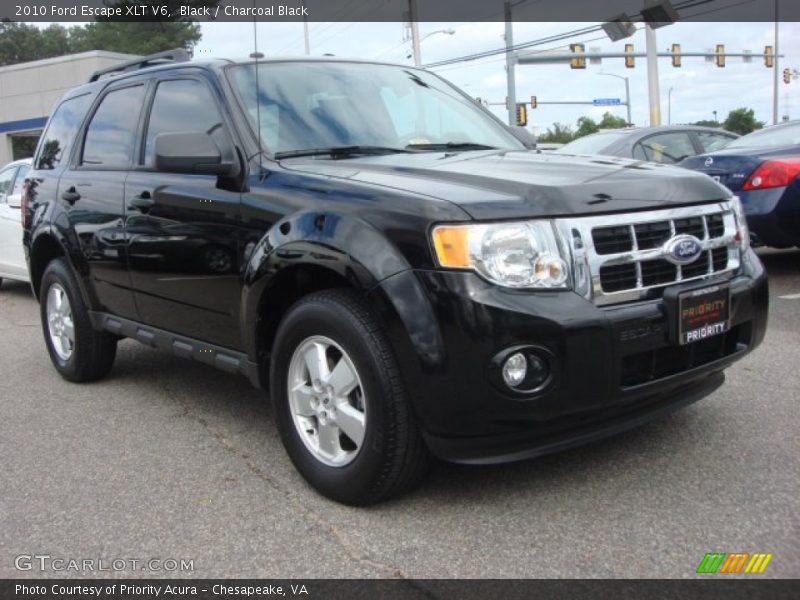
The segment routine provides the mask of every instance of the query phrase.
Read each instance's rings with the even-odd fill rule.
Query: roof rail
[[[114,73],[119,73],[141,69],[151,66],[172,62],[187,62],[192,58],[185,49],[180,48],[170,50],[157,53],[120,63],[108,68],[95,71],[90,77],[89,82],[94,82],[106,75],[110,75]]]

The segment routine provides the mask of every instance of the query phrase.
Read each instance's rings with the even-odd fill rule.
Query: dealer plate
[[[727,283],[689,291],[680,294],[678,298],[679,311],[678,326],[678,338],[681,345],[697,342],[730,330],[730,287]]]

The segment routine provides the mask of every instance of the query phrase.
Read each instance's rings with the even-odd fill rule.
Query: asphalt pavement
[[[771,313],[767,338],[759,349],[729,369],[727,383],[713,395],[673,415],[618,436],[584,447],[513,465],[478,467],[437,464],[417,491],[367,510],[340,506],[319,496],[296,474],[279,441],[265,393],[253,389],[246,380],[127,341],[121,342],[112,375],[98,383],[77,386],[61,379],[49,363],[41,333],[37,305],[26,285],[4,282],[0,294],[0,578],[56,576],[132,576],[308,578],[313,577],[501,577],[692,577],[706,552],[768,552],[774,555],[763,577],[800,577],[800,251],[761,251],[771,277]],[[191,571],[172,570],[172,561],[191,561]]]

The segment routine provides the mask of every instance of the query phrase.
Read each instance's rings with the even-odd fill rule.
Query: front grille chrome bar
[[[707,204],[660,210],[586,217],[556,219],[555,226],[560,235],[562,247],[570,253],[573,270],[573,289],[599,306],[650,299],[658,296],[664,287],[686,281],[701,280],[705,278],[729,276],[740,267],[740,242],[736,239],[737,227],[731,202],[726,201]],[[696,221],[695,224],[702,249],[697,261],[705,261],[706,268],[698,268],[697,262],[682,266],[668,263],[662,242],[655,247],[640,248],[636,226],[659,224],[669,225],[670,238],[680,233],[675,223],[685,224],[698,218],[702,225],[702,234]],[[614,228],[613,233],[629,231],[631,250],[611,252],[606,248],[600,253],[595,245],[594,231],[606,228]],[[630,284],[621,289],[604,289],[601,271],[604,267],[616,267],[626,272],[625,265],[630,265]],[[648,284],[643,273],[643,262],[660,269],[663,263],[669,280]],[[713,237],[709,225],[711,218],[715,224]],[[615,284],[628,282],[624,275]],[[674,269],[675,276],[671,277],[669,269]],[[727,249],[727,258],[723,253],[720,248]],[[720,217],[723,229],[718,230]]]

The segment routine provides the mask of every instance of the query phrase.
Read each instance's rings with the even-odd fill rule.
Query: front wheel
[[[356,292],[349,290],[327,290],[310,295],[295,304],[282,321],[275,339],[271,372],[271,395],[277,423],[284,445],[295,466],[310,484],[327,497],[350,505],[365,505],[374,503],[406,490],[420,478],[426,464],[427,452],[414,421],[396,361],[385,335],[372,312]]]
[[[64,259],[59,258],[49,263],[42,277],[40,289],[40,312],[45,341],[52,362],[57,370],[65,379],[75,382],[84,382],[98,379],[106,375],[113,365],[117,344],[117,338],[108,333],[95,331],[92,326],[74,275]]]

